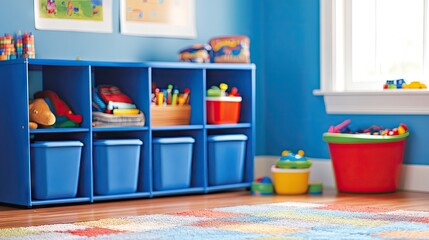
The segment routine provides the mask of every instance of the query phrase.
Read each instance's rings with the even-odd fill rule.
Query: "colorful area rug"
[[[283,239],[429,239],[429,212],[415,211],[410,211],[395,209],[367,207],[354,207],[335,204],[314,204],[295,202],[285,202],[280,203],[257,205],[249,205],[172,213],[151,215],[133,216],[67,224],[59,224],[18,228],[0,229],[0,239],[125,239],[178,239],[182,240],[195,239],[215,239],[219,240],[238,239],[278,240]]]

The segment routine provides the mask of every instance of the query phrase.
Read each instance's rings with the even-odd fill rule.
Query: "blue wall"
[[[322,141],[322,134],[327,131],[330,125],[335,125],[346,119],[352,119],[352,128],[368,127],[372,125],[376,125],[391,128],[398,126],[402,122],[409,126],[410,134],[407,140],[404,161],[410,164],[429,164],[429,146],[428,135],[429,131],[428,116],[410,115],[330,115],[326,114],[323,98],[312,94],[313,89],[318,89],[320,85],[319,48],[319,0],[272,0],[264,2],[263,35],[265,39],[262,48],[265,54],[264,76],[266,101],[264,104],[266,117],[265,122],[266,139],[263,151],[265,155],[280,155],[282,150],[287,149],[294,151],[304,149],[307,156],[318,158],[330,158],[327,144]]]
[[[405,162],[415,164],[429,164],[429,150],[427,136],[429,128],[427,116],[385,115],[326,115],[323,98],[314,96],[311,92],[319,87],[319,0],[204,0],[196,0],[198,38],[193,39],[154,38],[120,35],[119,30],[119,1],[114,0],[113,33],[93,33],[34,30],[34,23],[33,1],[23,0],[1,1],[0,33],[13,33],[19,30],[32,31],[35,35],[37,58],[72,59],[79,57],[84,60],[117,61],[177,61],[177,53],[180,49],[195,43],[207,42],[212,37],[224,35],[248,35],[251,39],[252,60],[257,66],[257,106],[257,146],[256,155],[279,155],[283,149],[293,150],[304,149],[307,156],[319,158],[329,158],[328,146],[322,140],[322,135],[329,127],[346,119],[351,119],[354,127],[367,127],[375,124],[387,127],[394,127],[403,122],[408,124],[411,134],[407,141]]]

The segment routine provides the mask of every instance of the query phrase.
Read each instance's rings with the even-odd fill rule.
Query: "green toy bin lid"
[[[377,143],[392,142],[404,140],[409,135],[409,131],[405,133],[400,135],[388,136],[373,135],[361,134],[352,134],[330,133],[324,133],[323,135],[323,139],[325,142],[332,143],[352,143],[350,144],[357,143]]]

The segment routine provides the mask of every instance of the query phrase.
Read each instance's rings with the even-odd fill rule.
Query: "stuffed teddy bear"
[[[42,98],[36,98],[38,99],[31,100],[29,104],[29,127],[30,129],[34,129],[38,128],[39,125],[46,127],[52,126],[56,121],[56,117],[55,116],[51,111],[48,105],[44,99]]]

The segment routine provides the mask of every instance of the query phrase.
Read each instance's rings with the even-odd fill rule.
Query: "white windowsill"
[[[322,91],[318,89],[312,91],[315,96],[323,96],[327,113],[330,114],[416,114],[420,115],[429,114],[429,90],[413,89],[382,90],[380,91],[357,91],[349,92],[327,91]]]

